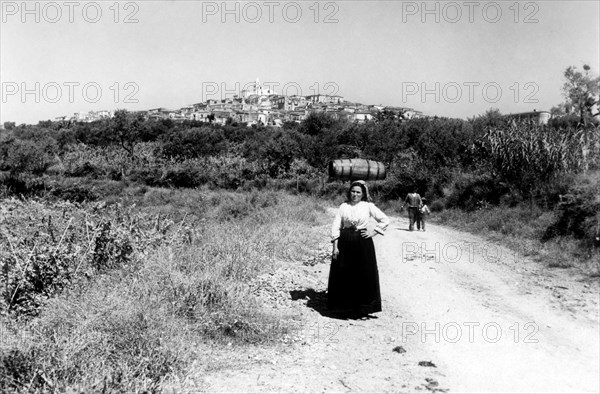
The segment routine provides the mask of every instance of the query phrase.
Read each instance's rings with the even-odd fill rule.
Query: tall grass
[[[551,227],[557,222],[560,213],[544,210],[538,207],[527,204],[522,204],[514,207],[504,206],[491,206],[468,212],[457,209],[446,209],[432,214],[430,220],[435,223],[452,227],[475,234],[480,234],[514,249],[520,256],[532,258],[550,268],[577,268],[587,275],[594,277],[600,275],[600,249],[585,245],[585,241],[579,240],[570,235],[557,236],[544,241],[544,236]]]
[[[479,155],[483,157],[482,163],[487,164],[493,174],[507,181],[525,193],[530,194],[533,198],[533,191],[538,188],[547,192],[544,184],[562,174],[586,172],[590,170],[600,169],[600,134],[597,129],[572,129],[560,130],[523,124],[514,124],[508,127],[489,130],[478,143],[477,150]]]
[[[193,363],[207,363],[207,349],[215,344],[268,344],[287,333],[286,324],[279,321],[279,316],[263,309],[250,291],[253,279],[309,252],[323,236],[316,228],[322,223],[324,209],[316,200],[291,196],[281,192],[214,192],[207,190],[168,191],[149,188],[136,201],[148,217],[160,218],[158,228],[168,228],[165,233],[181,242],[144,244],[144,250],[136,248],[132,258],[136,263],[99,272],[84,281],[72,283],[45,300],[36,317],[23,318],[13,313],[0,315],[0,392],[62,392],[66,391],[95,392],[159,392],[166,381],[182,381]],[[196,201],[193,212],[192,201]]]

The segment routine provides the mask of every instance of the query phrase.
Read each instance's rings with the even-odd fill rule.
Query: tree
[[[188,158],[196,158],[210,155],[215,156],[227,152],[228,147],[228,143],[223,130],[205,126],[200,128],[182,129],[175,129],[164,135],[160,138],[163,144],[162,153],[165,157],[175,157],[183,159]]]
[[[4,129],[9,130],[11,130],[15,128],[16,127],[16,123],[14,122],[4,122]]]
[[[346,123],[345,121],[336,119],[328,113],[322,112],[312,112],[300,123],[299,131],[303,133],[311,136],[315,136],[319,135],[326,130],[340,130],[344,127]]]
[[[32,138],[24,139],[13,137],[4,138],[0,140],[0,169],[5,170],[9,170],[12,175],[27,173],[39,175],[54,163],[54,158],[57,151],[57,145],[55,140],[49,136],[44,134],[38,134]]]
[[[325,169],[329,161],[335,158],[338,150],[338,137],[348,125],[346,121],[336,119],[328,113],[320,112],[312,112],[301,123],[296,137],[300,152],[300,156],[307,160],[310,165],[316,168]]]
[[[110,120],[110,128],[113,134],[118,140],[123,148],[128,152],[130,156],[134,156],[134,150],[135,144],[139,141],[145,126],[145,122],[143,116],[129,113],[125,110],[117,110],[114,115]]]
[[[376,121],[381,122],[388,120],[393,120],[398,118],[398,117],[402,118],[402,113],[398,114],[394,112],[387,109],[382,110],[384,111],[380,111],[376,113],[375,118]]]
[[[483,114],[468,120],[472,125],[474,134],[478,137],[484,135],[488,130],[505,125],[507,123],[506,119],[502,114],[499,109],[495,108],[490,108]]]
[[[592,122],[593,118],[599,114],[598,109],[593,109],[599,102],[598,98],[600,91],[600,77],[594,77],[590,72],[590,67],[584,64],[583,68],[584,72],[579,72],[575,66],[570,66],[565,70],[564,75],[566,81],[563,86],[563,95],[567,101],[563,104],[566,113],[575,112],[579,117],[582,125]],[[560,112],[560,106],[552,109]]]
[[[288,173],[299,151],[297,132],[288,130],[279,129],[277,130],[260,129],[253,131],[253,136],[245,141],[243,148],[244,156],[250,160],[259,161],[263,163],[270,176],[274,177]]]

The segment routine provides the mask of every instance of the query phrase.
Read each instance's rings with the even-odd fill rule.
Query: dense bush
[[[57,183],[52,186],[50,190],[50,195],[59,199],[72,202],[81,203],[87,201],[93,201],[97,199],[98,195],[86,185],[79,184],[77,183],[65,182],[63,183]]]
[[[0,170],[9,171],[13,174],[31,173],[39,175],[44,173],[54,162],[57,151],[57,145],[54,139],[47,136],[37,135],[33,138],[29,139],[22,139],[14,137],[4,137],[0,138]]]
[[[557,219],[555,223],[549,227],[544,236],[545,240],[561,235],[572,235],[583,240],[587,246],[591,246],[600,247],[600,171],[591,172],[591,173],[579,176],[571,186],[566,194],[562,196],[561,201],[557,207]]]
[[[498,205],[501,201],[510,203],[507,205],[515,205],[515,201],[509,202],[510,197],[519,200],[519,198],[513,194],[507,184],[489,174],[462,173],[457,174],[447,193],[445,204],[446,208],[458,208],[470,211],[487,207],[489,205]]]
[[[205,127],[200,128],[194,128],[183,130],[175,130],[163,136],[162,141],[162,154],[166,157],[174,157],[179,159],[196,158],[211,155],[218,155],[226,152],[228,148],[228,143],[222,130]]]
[[[252,161],[257,162],[265,168],[265,172],[271,177],[275,177],[284,175],[289,172],[294,161],[298,157],[299,149],[298,142],[300,138],[296,132],[284,130],[271,131],[264,129],[251,130],[252,136],[247,138],[243,146],[243,156]]]
[[[28,176],[25,174],[20,174],[0,173],[0,197],[5,198],[11,196],[15,196],[19,198],[24,198],[44,195],[46,192],[46,186],[43,180]]]

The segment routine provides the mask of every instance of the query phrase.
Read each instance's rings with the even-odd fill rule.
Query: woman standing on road
[[[381,311],[381,300],[378,271],[374,246],[372,238],[378,233],[382,235],[389,224],[389,218],[371,202],[366,183],[362,181],[356,181],[351,184],[347,194],[347,202],[340,205],[332,226],[332,241],[333,245],[331,265],[328,286],[328,308],[332,313],[358,317]],[[374,230],[368,229],[369,219],[374,218],[378,224]]]

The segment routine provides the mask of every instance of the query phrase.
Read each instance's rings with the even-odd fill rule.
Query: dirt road
[[[290,348],[253,350],[250,354],[240,354],[235,367],[202,371],[202,379],[208,392],[464,392],[575,393],[600,391],[600,342],[598,281],[559,269],[552,270],[521,255],[472,235],[429,224],[426,232],[408,232],[405,218],[394,218],[385,236],[375,238],[384,310],[371,319],[343,320],[328,317],[323,305],[329,267],[325,264],[297,268],[313,282],[291,285],[291,297],[296,299],[296,308],[289,312],[300,315],[302,339]]]

